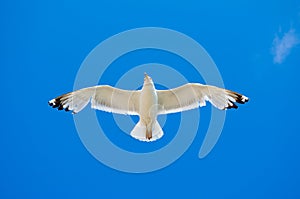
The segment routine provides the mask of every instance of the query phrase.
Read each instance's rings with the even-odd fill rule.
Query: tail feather
[[[136,139],[141,140],[139,141],[144,141],[149,142],[154,141],[161,138],[163,135],[163,131],[159,124],[157,120],[156,120],[152,128],[152,138],[148,139],[146,137],[146,131],[147,129],[145,125],[139,121],[131,132],[130,135]]]

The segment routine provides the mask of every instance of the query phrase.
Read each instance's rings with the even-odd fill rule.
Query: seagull
[[[58,110],[72,111],[73,115],[79,112],[91,101],[91,108],[113,113],[139,116],[139,121],[130,133],[131,136],[141,141],[155,141],[163,136],[163,131],[157,120],[158,115],[185,111],[205,106],[207,101],[217,108],[223,110],[234,108],[239,108],[235,103],[243,104],[249,100],[249,98],[236,92],[209,85],[205,85],[198,83],[189,83],[173,89],[167,90],[157,90],[153,82],[152,78],[145,73],[143,87],[139,90],[125,90],[106,85],[99,85],[85,88],[64,94],[49,101],[48,104],[54,108],[58,108]]]

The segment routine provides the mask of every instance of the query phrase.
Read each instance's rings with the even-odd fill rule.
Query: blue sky
[[[191,1],[176,2],[172,1],[132,1],[108,1],[1,1],[0,6],[0,24],[1,98],[2,104],[0,132],[0,198],[114,198],[118,197],[145,198],[185,197],[190,198],[300,198],[300,163],[299,148],[300,138],[298,97],[300,53],[300,2],[295,0],[266,2],[256,1],[211,1],[207,2]],[[100,163],[86,150],[77,133],[72,115],[51,109],[47,103],[53,97],[72,90],[77,71],[88,53],[102,41],[120,32],[130,29],[149,26],[169,28],[184,33],[201,44],[214,60],[221,74],[226,88],[241,92],[250,97],[250,102],[236,110],[227,111],[226,121],[220,139],[210,154],[203,159],[198,159],[198,152],[204,136],[210,114],[210,107],[201,109],[200,128],[194,141],[184,155],[168,167],[151,173],[141,174],[124,173],[110,168]],[[115,62],[111,69],[107,70],[100,82],[113,85],[121,74],[117,73],[117,65],[125,65],[129,69],[135,65],[151,62],[161,62],[179,70],[185,63],[174,57],[149,51],[141,54],[124,56]],[[104,123],[114,132],[107,136],[120,146],[125,147],[129,145],[124,134],[114,127],[110,113],[97,113],[99,121]],[[149,145],[137,145],[138,149],[150,151],[165,144],[172,139],[172,129],[178,127],[170,122],[168,128],[170,133],[157,144]],[[189,80],[198,81],[197,76],[189,69],[181,71]]]

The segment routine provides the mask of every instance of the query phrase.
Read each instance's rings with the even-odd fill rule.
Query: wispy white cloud
[[[272,48],[273,59],[274,63],[281,64],[289,54],[292,48],[293,48],[300,43],[300,40],[295,32],[295,29],[291,28],[288,32],[284,33],[282,37],[280,37],[277,33],[273,41]]]

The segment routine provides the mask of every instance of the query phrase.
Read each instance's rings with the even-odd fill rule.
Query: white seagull
[[[243,104],[249,100],[248,97],[238,93],[218,87],[196,83],[189,83],[173,89],[167,90],[156,90],[152,78],[145,73],[143,86],[141,90],[123,90],[107,85],[101,85],[85,88],[62,95],[53,99],[48,102],[50,106],[59,110],[72,111],[73,115],[79,112],[91,101],[91,107],[94,109],[121,114],[132,115],[139,115],[139,121],[129,135],[141,141],[153,141],[163,137],[163,132],[157,120],[157,115],[163,114],[174,113],[194,109],[199,107],[205,106],[207,101],[217,108],[223,110],[234,108],[238,108],[235,102],[238,103]]]

